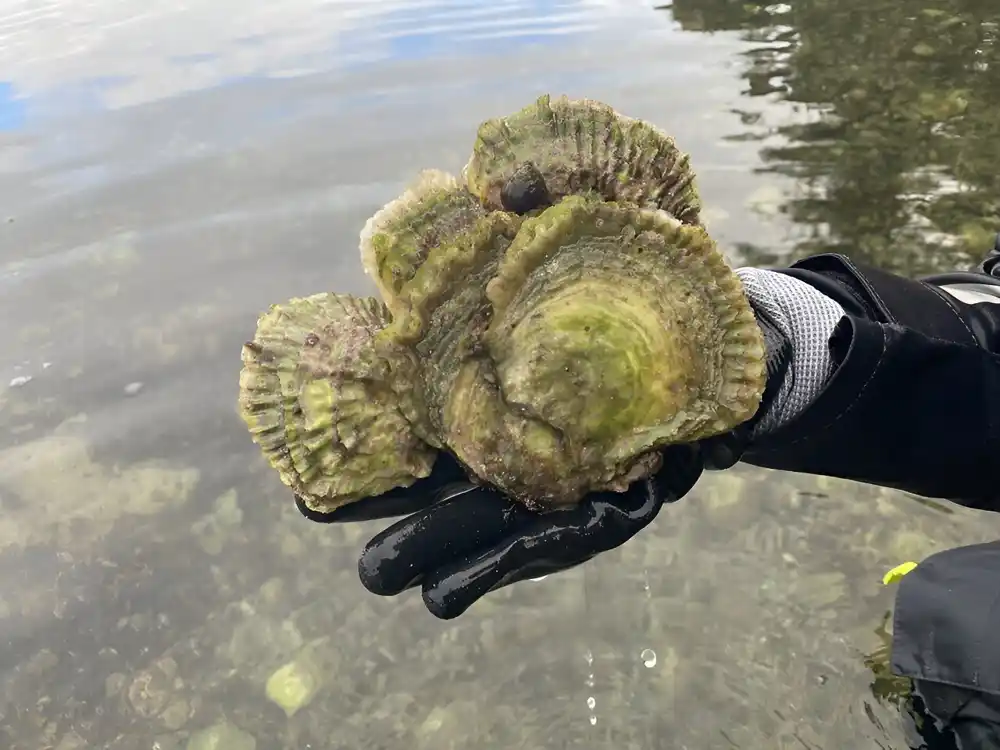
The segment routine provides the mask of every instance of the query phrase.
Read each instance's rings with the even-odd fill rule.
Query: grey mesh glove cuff
[[[764,318],[784,335],[791,344],[791,360],[780,388],[761,419],[754,428],[753,438],[772,432],[790,421],[807,408],[823,389],[834,369],[828,344],[835,327],[846,312],[841,306],[809,285],[792,277],[776,272],[753,268],[742,268],[735,271],[742,281],[746,294],[758,317]]]

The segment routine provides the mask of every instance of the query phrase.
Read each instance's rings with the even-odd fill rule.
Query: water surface
[[[745,469],[709,476],[634,541],[572,572],[498,592],[453,623],[431,619],[415,594],[384,601],[366,594],[355,577],[355,556],[379,523],[329,528],[301,520],[276,477],[264,465],[234,410],[240,348],[268,304],[323,290],[371,293],[357,258],[357,236],[364,220],[425,166],[457,171],[466,160],[479,120],[513,111],[545,92],[595,97],[666,128],[693,157],[712,234],[736,263],[778,263],[830,248],[909,275],[964,266],[986,251],[998,224],[999,80],[994,60],[999,12],[987,1],[802,0],[788,5],[681,0],[668,9],[626,0],[466,2],[280,0],[266,5],[200,0],[139,13],[136,3],[0,0],[0,457],[0,744],[13,750],[177,750],[221,722],[262,749],[561,748],[905,748],[902,724],[878,670],[879,628],[893,596],[879,581],[886,568],[949,546],[997,537],[998,522],[967,511],[851,483]],[[264,683],[274,670],[304,652],[322,666],[325,684],[313,702],[290,718],[264,697]]]

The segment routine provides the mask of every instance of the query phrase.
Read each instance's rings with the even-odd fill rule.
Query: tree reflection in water
[[[738,0],[677,0],[665,9],[686,30],[697,32],[736,31],[751,44],[742,74],[747,98],[763,97],[761,106],[737,112],[748,131],[733,138],[780,143],[776,146],[761,144],[762,171],[795,178],[798,192],[781,209],[802,230],[792,247],[793,259],[818,252],[841,252],[858,260],[909,275],[964,268],[977,262],[989,248],[1000,225],[1000,68],[996,61],[1000,8],[993,0],[791,0],[787,3],[768,4]],[[777,99],[796,104],[807,115],[796,122],[768,127],[763,118],[764,103]],[[749,243],[741,248],[748,263],[763,265],[791,260]]]

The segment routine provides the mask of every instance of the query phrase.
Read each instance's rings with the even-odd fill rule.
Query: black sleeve
[[[991,542],[938,552],[923,561],[900,582],[894,611],[892,665],[894,673],[934,683],[990,693],[1000,698],[1000,642],[996,629],[1000,621],[997,603],[1000,599],[1000,542]],[[943,698],[956,693],[938,688],[929,690],[924,686],[926,706],[938,718],[957,713],[960,705],[947,708],[943,705]],[[1000,709],[994,718],[1000,724]]]
[[[1000,283],[1000,250],[986,259],[979,274],[954,274],[934,280],[914,281],[854,263],[840,255],[819,255],[783,270],[837,300],[846,311],[830,342],[836,370],[821,395],[799,418],[753,445],[743,455],[743,461],[771,468],[841,477],[945,499],[991,511],[1000,511],[1000,490],[992,467],[1000,453],[1000,303],[966,303],[942,290],[941,285]],[[1000,541],[940,552],[922,561],[899,584],[894,615],[892,659],[893,673],[914,679],[916,695],[944,733],[954,732],[966,748],[1000,748],[1000,605]]]
[[[1000,511],[1000,492],[992,467],[1000,451],[1000,305],[962,303],[931,282],[909,279],[858,264],[841,255],[827,254],[810,257],[782,271],[808,283],[839,302],[846,311],[830,342],[836,370],[818,399],[794,421],[750,446],[743,456],[745,462],[774,469],[840,477],[949,500],[972,507]],[[964,275],[974,280],[997,281],[989,276]]]

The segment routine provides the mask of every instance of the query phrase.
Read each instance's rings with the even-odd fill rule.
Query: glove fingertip
[[[437,619],[448,620],[456,618],[465,612],[483,596],[496,588],[504,580],[509,577],[517,562],[510,551],[521,546],[517,544],[502,543],[471,558],[435,571],[427,576],[422,585],[422,595],[425,606]]]
[[[385,570],[387,563],[386,556],[380,546],[370,541],[363,550],[358,560],[358,572],[361,583],[370,593],[380,596],[393,596],[400,593],[408,587],[404,584],[400,584],[397,576],[386,575]]]
[[[422,592],[422,597],[425,607],[435,618],[446,621],[455,619],[465,612],[469,606],[456,606],[455,601],[448,602],[449,597],[436,588],[429,588],[425,587]]]

